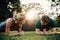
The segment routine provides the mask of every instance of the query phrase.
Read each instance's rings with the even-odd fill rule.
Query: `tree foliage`
[[[8,18],[13,17],[13,11],[15,10],[18,12],[16,13],[21,12],[21,10],[20,1],[18,0],[0,0],[0,22],[3,21],[4,21]],[[8,7],[6,7],[10,4],[8,3],[11,2],[11,6],[14,8]],[[12,11],[8,10],[11,9]]]

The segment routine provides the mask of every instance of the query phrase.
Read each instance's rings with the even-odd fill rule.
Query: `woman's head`
[[[16,22],[19,24],[23,24],[23,23],[25,19],[25,15],[22,13],[18,13],[16,17]]]
[[[17,16],[17,20],[21,20],[25,19],[25,15],[22,13],[18,13]]]

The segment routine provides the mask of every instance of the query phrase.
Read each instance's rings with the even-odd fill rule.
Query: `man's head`
[[[48,16],[44,15],[43,15],[41,19],[42,20],[41,24],[42,22],[42,25],[47,25],[49,22],[50,21]]]

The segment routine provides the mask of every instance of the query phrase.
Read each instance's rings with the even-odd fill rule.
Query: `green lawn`
[[[56,34],[52,35],[53,34],[47,35],[37,35],[32,31],[28,31],[30,32],[25,32],[24,36],[7,36],[9,37],[5,36],[5,34],[4,33],[0,33],[0,40],[60,40],[60,34]],[[14,33],[13,31],[12,33]]]

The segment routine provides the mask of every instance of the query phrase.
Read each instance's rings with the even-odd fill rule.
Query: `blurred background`
[[[39,16],[41,17],[43,13],[44,14],[47,15],[54,20],[55,20],[55,21],[58,27],[59,25],[60,27],[59,23],[60,25],[60,0],[0,0],[0,22],[4,21],[8,18],[14,17],[15,15],[16,14],[20,12],[23,12],[26,16],[25,24],[24,24],[22,29],[25,31],[28,31],[26,30],[31,31],[35,30],[34,25],[36,21]]]

